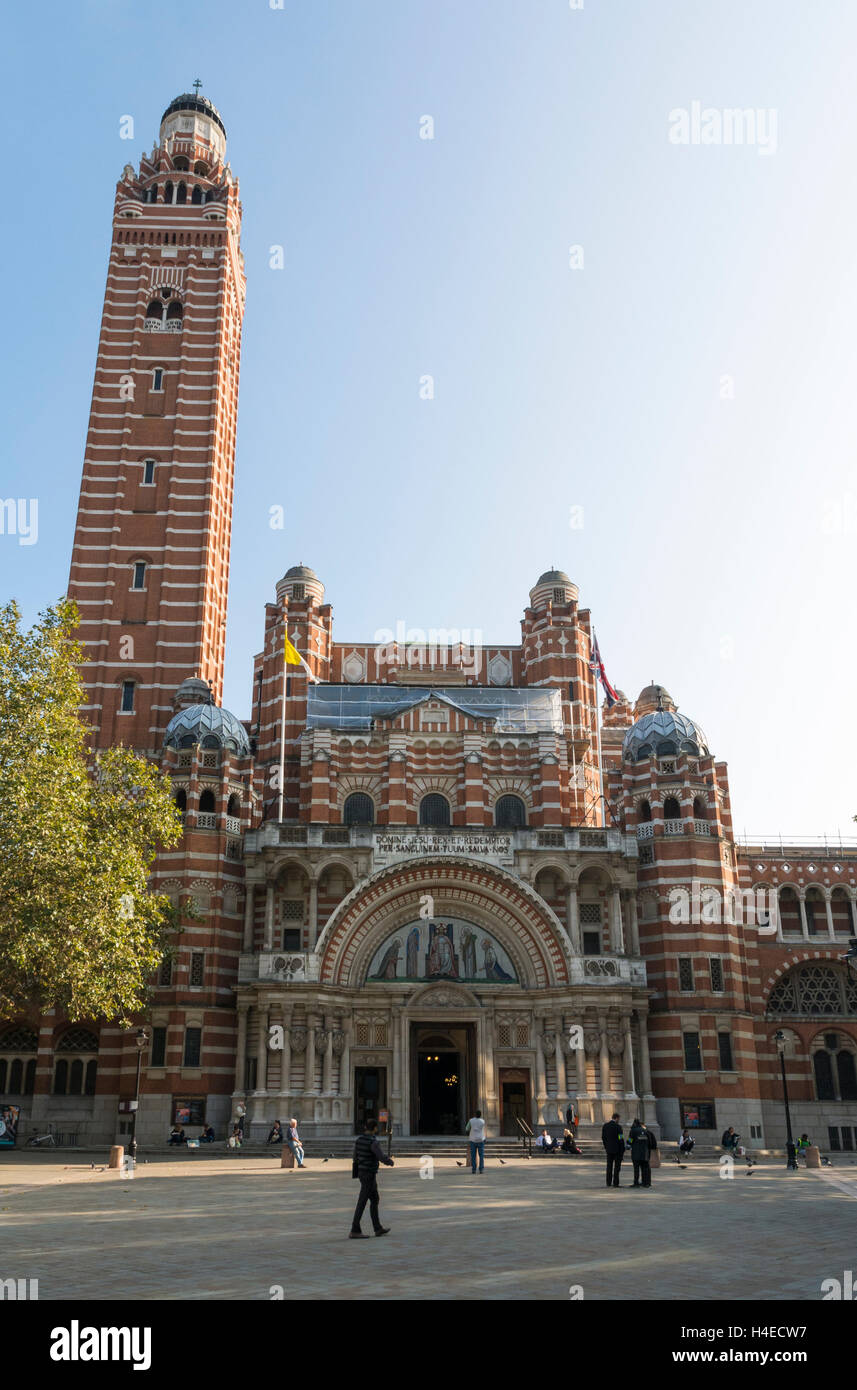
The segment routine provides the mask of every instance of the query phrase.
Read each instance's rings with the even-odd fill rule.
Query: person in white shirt
[[[480,1110],[477,1109],[474,1116],[469,1119],[466,1126],[466,1130],[470,1138],[470,1154],[472,1175],[477,1173],[476,1165],[477,1153],[479,1158],[479,1173],[484,1174],[484,1158],[486,1126]]]

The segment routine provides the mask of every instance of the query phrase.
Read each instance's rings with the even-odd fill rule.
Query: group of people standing
[[[626,1141],[619,1115],[615,1113],[602,1127],[602,1142],[606,1155],[606,1187],[611,1188],[620,1188],[620,1170],[626,1150],[630,1148],[634,1174],[633,1183],[627,1186],[651,1188],[652,1157],[657,1151],[658,1147],[655,1135],[638,1117],[634,1119]]]

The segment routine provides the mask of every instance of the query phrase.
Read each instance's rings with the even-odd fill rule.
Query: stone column
[[[339,1095],[343,1097],[351,1096],[350,1051],[353,1023],[351,1017],[342,1019],[342,1027],[344,1035],[344,1043],[340,1061]]]
[[[624,945],[620,889],[614,885],[612,892],[611,909],[611,948],[614,953],[623,953]]]
[[[648,1039],[647,1022],[646,1015],[639,1011],[637,1015],[640,1035],[640,1094],[649,1098],[652,1094],[652,1086]]]
[[[237,1028],[235,1078],[235,1092],[245,1093],[245,1075],[247,1028],[249,1005],[246,1001],[239,1001],[237,1011]]]
[[[305,1094],[316,1093],[315,1076],[315,1055],[316,1051],[315,1032],[317,1021],[316,1017],[312,1015],[307,1015],[307,1039],[305,1059],[305,1079],[304,1090]]]
[[[630,1015],[624,1015],[622,1019],[622,1028],[624,1040],[623,1061],[623,1086],[627,1097],[635,1094],[635,1084],[631,1024]]]
[[[637,956],[641,954],[636,894],[632,890],[627,897],[630,940],[630,951],[632,955]]]
[[[832,911],[832,903],[830,895],[825,895],[824,899],[827,919],[828,933],[831,940],[835,939],[835,929]]]
[[[281,1079],[280,1094],[286,1096],[289,1092],[291,1081],[290,1071],[291,1061],[291,1043],[290,1039],[291,1011],[286,1005],[283,1011],[283,1046],[281,1068]]]
[[[807,920],[805,900],[804,894],[801,892],[799,896],[799,908],[802,931],[804,939],[809,939],[808,921]]]
[[[556,1028],[554,1036],[555,1040],[555,1060],[557,1079],[557,1097],[559,1101],[567,1100],[568,1096],[565,1059],[562,1043],[563,1039],[561,1020],[560,1026]]]
[[[401,1045],[400,1011],[395,1008],[392,1013],[391,1025],[392,1067],[392,1086],[390,1100],[390,1107],[393,1111],[394,1119],[401,1104],[401,1086],[402,1068]]]
[[[267,1074],[267,1053],[269,1012],[267,1003],[260,1002],[257,1006],[257,1012],[259,1031],[257,1042],[257,1063],[256,1092],[264,1092],[266,1088]]]
[[[243,943],[243,949],[244,953],[253,951],[254,939],[255,888],[255,883],[251,881],[246,883],[245,890],[245,909]]]
[[[536,1120],[536,1126],[545,1126],[545,1108],[547,1096],[546,1073],[542,1034],[538,1031],[539,1027],[539,1021],[535,1021],[536,1031],[536,1106],[537,1111]]]
[[[403,1009],[400,1019],[400,1049],[402,1060],[404,1082],[400,1100],[401,1112],[399,1117],[394,1116],[394,1122],[399,1119],[402,1127],[400,1131],[404,1134],[410,1133],[411,1118],[410,1113],[410,1025],[408,1016]]]
[[[266,887],[265,917],[263,949],[267,952],[273,951],[274,912],[275,896],[275,886],[273,881],[268,880]]]
[[[605,1097],[610,1091],[610,1059],[609,1055],[607,1021],[605,1015],[598,1015],[598,1023],[600,1038],[600,1052],[599,1056],[600,1072],[600,1094]]]
[[[333,1033],[333,1023],[332,1019],[325,1019],[326,1040],[323,1058],[322,1087],[322,1093],[329,1096],[332,1092]]]
[[[318,933],[318,879],[311,876],[309,886],[309,922],[308,929],[310,950],[315,951]]]
[[[572,952],[576,955],[580,955],[582,951],[578,904],[577,888],[575,884],[570,884],[567,891],[567,910],[568,932],[571,943]]]

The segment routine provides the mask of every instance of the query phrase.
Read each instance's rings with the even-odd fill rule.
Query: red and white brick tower
[[[116,189],[112,241],[69,586],[81,614],[81,632],[90,661],[85,670],[86,714],[93,726],[96,747],[124,743],[140,749],[159,750],[177,686],[190,672],[209,682],[216,702],[222,691],[241,335],[246,282],[239,242],[241,215],[238,186],[225,159],[226,131],[215,106],[199,94],[183,94],[170,103],[162,119],[158,142],[136,171],[128,164]]]

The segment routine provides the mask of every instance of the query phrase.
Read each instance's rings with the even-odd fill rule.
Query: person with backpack
[[[385,1156],[377,1138],[377,1120],[369,1118],[365,1121],[364,1132],[356,1140],[353,1154],[352,1177],[360,1180],[360,1191],[352,1222],[349,1238],[368,1238],[361,1230],[362,1217],[368,1200],[370,1211],[370,1216],[376,1237],[388,1234],[390,1229],[381,1224],[379,1210],[379,1195],[377,1183],[379,1163],[394,1167],[393,1158]]]
[[[633,1187],[651,1187],[651,1151],[657,1148],[657,1143],[655,1137],[642,1121],[637,1118],[633,1122],[629,1135],[634,1175]]]

